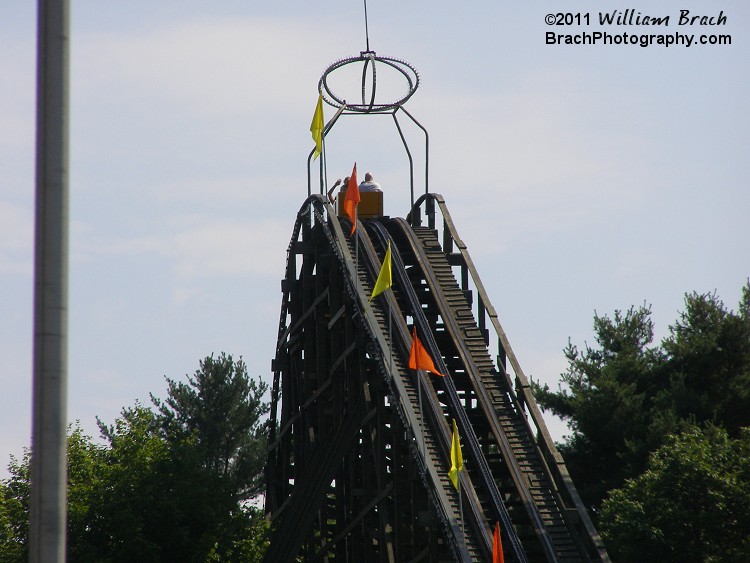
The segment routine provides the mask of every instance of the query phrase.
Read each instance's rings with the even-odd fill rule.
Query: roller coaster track
[[[273,535],[265,561],[491,561],[493,527],[499,521],[506,561],[609,561],[605,551],[547,431],[531,392],[465,247],[457,233],[441,195],[427,194],[418,201],[409,218],[360,221],[355,236],[348,236],[352,224],[340,220],[322,196],[313,195],[301,206],[288,250],[272,388],[271,427],[268,452],[266,509],[272,521]],[[443,377],[408,369],[412,324]],[[457,423],[465,461],[458,493],[447,476],[450,466],[451,418]],[[393,287],[370,301],[370,296],[389,242],[392,254]],[[438,213],[443,217],[442,229],[435,224]],[[490,343],[490,328],[496,338]]]

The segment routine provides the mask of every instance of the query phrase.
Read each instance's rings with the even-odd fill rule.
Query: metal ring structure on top
[[[405,102],[416,92],[420,81],[419,73],[411,64],[403,60],[390,57],[378,57],[374,51],[370,51],[368,46],[368,50],[361,51],[359,55],[338,60],[325,69],[318,83],[318,90],[326,104],[337,108],[337,112],[326,124],[323,131],[323,157],[320,162],[320,193],[325,194],[326,187],[325,160],[325,138],[330,130],[342,115],[390,114],[393,119],[409,160],[409,170],[410,200],[413,208],[414,202],[414,160],[397,117],[398,110],[402,111],[425,135],[425,194],[429,192],[428,174],[429,170],[429,137],[427,131],[404,107]],[[337,69],[356,63],[362,63],[361,88],[361,103],[352,103],[334,93],[329,84],[329,76]],[[393,69],[405,79],[406,93],[400,98],[383,102],[376,100],[377,88],[377,80],[376,63],[382,63],[386,69]],[[310,167],[314,154],[314,148],[308,155],[307,164],[308,196],[312,194],[311,175]],[[368,101],[368,70],[372,64],[370,96]]]
[[[409,62],[389,57],[380,57],[373,51],[362,51],[359,56],[342,59],[326,68],[319,82],[318,89],[326,103],[334,107],[344,107],[349,111],[361,113],[371,113],[391,111],[403,105],[415,92],[419,84],[419,73]],[[353,104],[337,96],[331,89],[328,83],[328,77],[334,71],[348,65],[363,62],[361,85],[361,104]],[[408,86],[406,95],[397,100],[380,103],[376,103],[377,78],[376,63],[382,63],[394,69],[404,77]],[[371,80],[371,95],[369,101],[366,100],[367,90],[367,73],[369,65],[372,65]]]

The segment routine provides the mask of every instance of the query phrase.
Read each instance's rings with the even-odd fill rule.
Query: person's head
[[[365,175],[365,181],[368,182],[372,181],[373,179],[373,177],[368,171]]]
[[[341,185],[341,191],[345,191],[348,186],[350,179],[350,177],[345,177]]]

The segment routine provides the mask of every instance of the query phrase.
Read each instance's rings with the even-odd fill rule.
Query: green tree
[[[0,481],[0,561],[11,563],[20,563],[28,560],[29,506],[30,493],[29,480],[29,459],[30,455],[27,450],[20,461],[12,455],[8,468],[11,477]]]
[[[108,441],[107,468],[102,487],[91,500],[95,505],[88,530],[87,539],[98,561],[202,561],[211,548],[212,540],[210,536],[212,515],[215,509],[213,502],[213,484],[205,473],[198,468],[193,445],[189,440],[169,443],[163,437],[158,418],[151,409],[138,404],[134,407],[125,409],[112,426],[107,427],[100,423],[102,434]]]
[[[222,353],[217,359],[211,356],[200,362],[200,369],[184,383],[167,378],[168,396],[163,401],[151,395],[156,411],[140,406],[125,410],[112,428],[101,425],[102,433],[110,442],[110,472],[104,498],[103,511],[117,511],[118,519],[109,519],[106,528],[99,528],[98,537],[107,540],[112,549],[111,561],[136,558],[151,561],[187,561],[228,560],[239,542],[247,539],[247,531],[252,528],[254,514],[245,507],[245,503],[262,491],[262,471],[265,458],[266,427],[261,420],[269,406],[262,400],[267,386],[248,377],[245,363]],[[99,543],[99,554],[108,548]]]
[[[87,560],[87,548],[84,538],[91,515],[91,495],[99,488],[104,467],[104,447],[94,444],[89,436],[85,435],[78,422],[68,427],[68,552],[70,561]],[[29,469],[30,453],[27,449],[21,461],[12,457],[8,469],[11,477],[0,482],[0,561],[6,563],[28,561],[29,510],[30,492]]]
[[[750,562],[750,429],[740,430],[738,439],[731,439],[725,429],[709,426],[704,432],[694,426],[677,436],[670,436],[663,446],[651,454],[647,470],[636,478],[627,480],[623,487],[612,491],[602,506],[600,529],[613,560],[648,562]]]
[[[201,368],[185,385],[168,379],[168,398],[163,402],[152,396],[156,410],[139,404],[124,409],[112,425],[98,424],[106,445],[96,444],[77,427],[69,430],[68,451],[69,560],[84,562],[158,562],[189,562],[250,560],[265,549],[267,526],[260,512],[246,502],[262,490],[261,477],[265,451],[266,429],[261,420],[269,406],[262,400],[267,386],[248,377],[245,364],[223,354],[217,360],[210,356],[200,363]],[[0,482],[0,562],[18,562],[27,560],[29,487],[28,452],[22,461],[10,460],[10,478]]]
[[[570,366],[562,376],[563,387],[554,392],[547,386],[535,385],[535,393],[541,407],[550,410],[567,421],[572,433],[566,443],[560,445],[560,450],[585,503],[596,512],[607,491],[621,487],[626,479],[635,477],[645,470],[649,453],[661,446],[667,437],[694,423],[710,422],[726,428],[732,433],[750,422],[750,282],[742,289],[742,297],[737,313],[729,311],[714,294],[690,294],[685,296],[685,311],[660,346],[653,346],[653,325],[648,307],[631,308],[624,314],[617,310],[612,318],[596,315],[594,320],[595,346],[586,346],[582,351],[570,343],[565,351]]]
[[[92,438],[84,433],[78,422],[74,427],[68,428],[68,447],[67,451],[68,461],[68,560],[73,561],[90,561],[96,559],[96,554],[88,540],[90,523],[97,515],[97,506],[94,500],[103,486],[107,468],[107,452],[105,446],[93,442]]]
[[[750,426],[750,283],[742,289],[742,296],[737,313],[729,312],[715,294],[689,294],[685,300],[685,310],[675,325],[670,328],[670,335],[662,344],[667,357],[667,369],[670,379],[670,397],[673,401],[676,416],[685,419],[693,417],[698,421],[709,421],[726,428],[732,435],[736,435],[740,428]]]
[[[558,446],[586,504],[596,507],[609,489],[619,486],[627,477],[638,473],[643,469],[653,438],[649,428],[652,408],[662,377],[663,357],[659,350],[649,346],[653,339],[653,325],[648,307],[632,308],[624,314],[616,310],[614,318],[595,316],[594,325],[597,347],[586,346],[583,352],[570,342],[564,352],[570,365],[561,378],[568,388],[553,392],[548,387],[535,385],[535,393],[541,407],[550,410],[567,421],[572,433],[567,443]]]
[[[222,354],[217,358],[210,356],[200,362],[200,369],[185,383],[177,382],[167,378],[168,396],[164,401],[152,396],[152,400],[159,411],[163,427],[169,439],[182,439],[186,436],[195,436],[202,463],[206,469],[226,479],[230,484],[237,501],[248,500],[258,495],[263,490],[262,471],[265,459],[267,428],[262,419],[268,412],[270,406],[262,400],[268,388],[266,384],[248,377],[246,365],[241,359],[235,362],[231,355]]]

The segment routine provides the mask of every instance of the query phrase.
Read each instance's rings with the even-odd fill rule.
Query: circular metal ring
[[[406,102],[415,92],[419,84],[419,73],[412,65],[405,61],[393,58],[376,56],[375,52],[366,51],[355,57],[351,57],[339,60],[326,68],[319,82],[318,89],[327,104],[339,108],[345,105],[347,110],[363,113],[383,112],[397,108]],[[361,96],[361,103],[352,103],[336,95],[331,89],[328,83],[328,77],[336,70],[348,65],[362,63]],[[404,96],[394,101],[378,102],[376,98],[377,82],[376,63],[381,63],[388,68],[395,69],[406,81],[407,90]],[[366,101],[368,68],[371,64],[371,94],[370,99]]]

